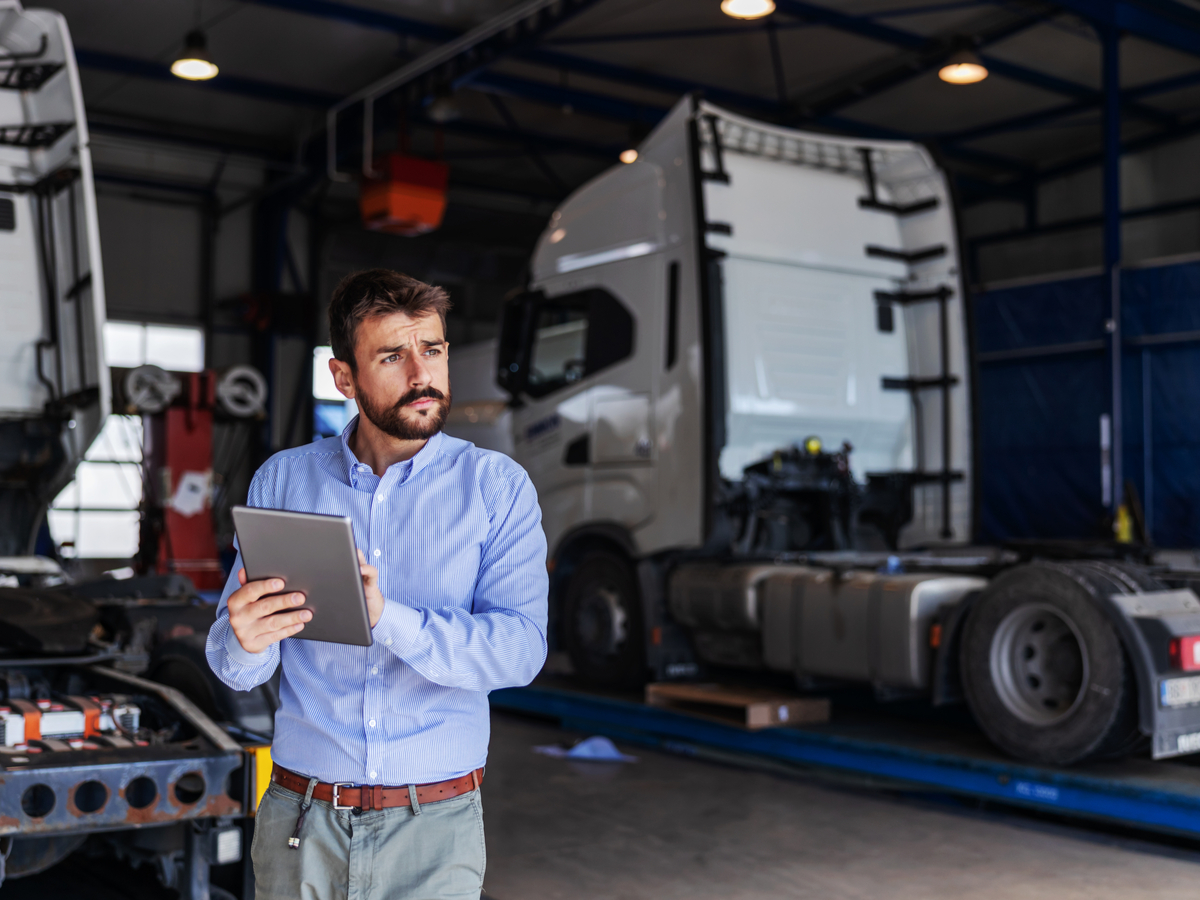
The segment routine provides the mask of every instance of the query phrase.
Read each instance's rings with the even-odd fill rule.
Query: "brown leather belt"
[[[312,798],[330,803],[337,809],[359,809],[364,811],[410,806],[409,786],[374,786],[318,782],[312,793]],[[449,799],[477,789],[482,782],[484,769],[480,768],[461,777],[440,782],[414,786],[418,803],[423,804]],[[274,783],[302,796],[307,793],[310,779],[286,769],[274,763],[271,778]]]

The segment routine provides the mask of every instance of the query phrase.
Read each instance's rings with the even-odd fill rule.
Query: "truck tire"
[[[563,609],[563,633],[564,643],[577,675],[586,682],[596,686],[627,689],[640,687],[646,681],[646,669],[642,612],[634,570],[625,557],[613,551],[598,549],[586,552],[570,576],[565,591]]]
[[[984,589],[966,620],[959,652],[964,692],[975,720],[992,742],[1011,756],[1037,763],[1062,766],[1132,752],[1142,740],[1137,727],[1138,700],[1136,678],[1121,639],[1099,604],[1104,596],[1162,588],[1155,580],[1131,566],[1102,562],[1035,563],[1004,572]]]

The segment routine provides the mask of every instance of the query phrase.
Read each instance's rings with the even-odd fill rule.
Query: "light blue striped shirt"
[[[236,589],[240,555],[224,591],[207,644],[208,661],[220,679],[238,691],[267,682],[282,661],[281,691],[272,756],[283,767],[328,782],[392,785],[429,783],[463,775],[485,763],[490,730],[487,692],[530,683],[545,661],[548,583],[545,539],[535,490],[525,471],[511,459],[439,432],[410,460],[392,465],[381,478],[357,460],[346,440],[358,423],[355,418],[340,436],[275,454],[256,472],[247,497],[251,506],[351,516],[356,544],[377,569],[386,607],[373,631],[374,646],[362,647],[288,638],[255,655],[242,648],[229,624],[226,599]]]

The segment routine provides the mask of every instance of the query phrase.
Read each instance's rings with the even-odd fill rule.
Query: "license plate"
[[[1160,694],[1161,704],[1166,707],[1178,707],[1200,703],[1200,676],[1164,680],[1160,684]]]

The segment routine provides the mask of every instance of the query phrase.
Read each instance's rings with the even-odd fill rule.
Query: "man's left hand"
[[[357,552],[360,564],[360,570],[362,577],[369,618],[370,627],[374,628],[382,614],[385,602],[379,588],[378,569],[368,564],[367,559],[360,548]]]

